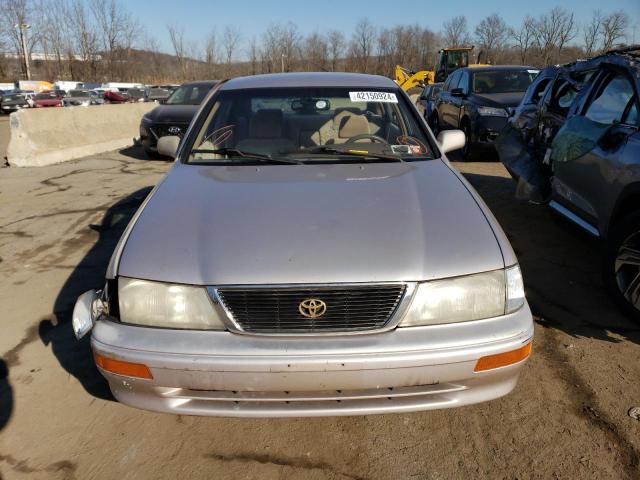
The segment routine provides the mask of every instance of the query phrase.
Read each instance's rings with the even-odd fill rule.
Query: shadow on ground
[[[600,244],[577,227],[553,213],[547,206],[520,202],[515,199],[515,183],[510,178],[483,174],[463,174],[484,199],[500,223],[518,256],[524,277],[527,297],[537,322],[543,326],[561,330],[574,337],[588,337],[611,342],[621,341],[612,332],[636,343],[640,343],[640,326],[627,318],[619,311],[607,293],[601,277]]]
[[[53,352],[62,367],[70,374],[77,378],[89,394],[102,399],[112,399],[107,383],[99,373],[93,361],[88,336],[77,342],[72,329],[71,316],[77,296],[88,290],[103,287],[106,270],[112,253],[127,225],[152,188],[149,186],[132,193],[109,208],[100,224],[87,226],[99,232],[99,239],[74,269],[59,292],[54,305],[54,316],[50,319],[45,319],[40,322],[38,330],[41,341],[46,345],[51,344]]]
[[[127,157],[139,160],[155,161],[164,162],[171,162],[174,160],[169,157],[151,158],[147,155],[141,145],[133,145],[120,150],[119,151],[120,154]]]

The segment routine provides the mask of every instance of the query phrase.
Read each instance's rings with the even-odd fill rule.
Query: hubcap
[[[615,273],[617,285],[624,298],[635,308],[640,310],[640,231],[631,235],[623,242],[618,251],[615,262]]]

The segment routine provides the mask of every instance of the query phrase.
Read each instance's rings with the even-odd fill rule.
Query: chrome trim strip
[[[582,228],[586,231],[592,235],[596,237],[600,237],[599,231],[593,226],[571,211],[565,207],[554,200],[549,202],[549,207]]]
[[[410,305],[416,290],[417,282],[377,282],[373,283],[336,283],[314,284],[284,284],[250,285],[228,285],[208,286],[207,290],[215,306],[223,311],[226,318],[223,318],[229,330],[234,333],[257,336],[288,337],[331,336],[360,335],[379,333],[395,329],[400,322]],[[226,306],[219,296],[218,289],[231,289],[235,288],[248,289],[263,289],[338,288],[347,288],[357,286],[394,286],[397,285],[405,285],[405,290],[399,302],[394,311],[383,327],[376,329],[347,331],[279,333],[247,332],[236,322],[231,312]]]

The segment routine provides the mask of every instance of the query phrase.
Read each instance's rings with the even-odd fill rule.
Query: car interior
[[[250,98],[233,101],[233,109],[222,102],[204,134],[195,143],[197,150],[228,148],[236,148],[243,151],[266,154],[292,151],[324,145],[339,145],[352,142],[375,144],[379,147],[389,144],[406,144],[406,137],[416,135],[402,118],[397,105],[374,102],[352,102],[343,98]]]

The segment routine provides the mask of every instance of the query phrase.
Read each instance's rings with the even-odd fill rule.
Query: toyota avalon
[[[494,399],[512,391],[532,347],[533,325],[517,260],[504,232],[476,192],[449,163],[444,153],[464,146],[464,133],[455,130],[443,131],[436,140],[403,91],[393,81],[379,76],[339,73],[294,73],[240,77],[220,83],[208,94],[183,138],[169,135],[158,140],[158,152],[175,157],[176,162],[133,217],[112,256],[103,289],[80,295],[73,312],[73,328],[78,339],[91,331],[91,345],[96,364],[118,400],[130,406],[179,414],[235,416],[315,416],[405,412],[459,406]]]

